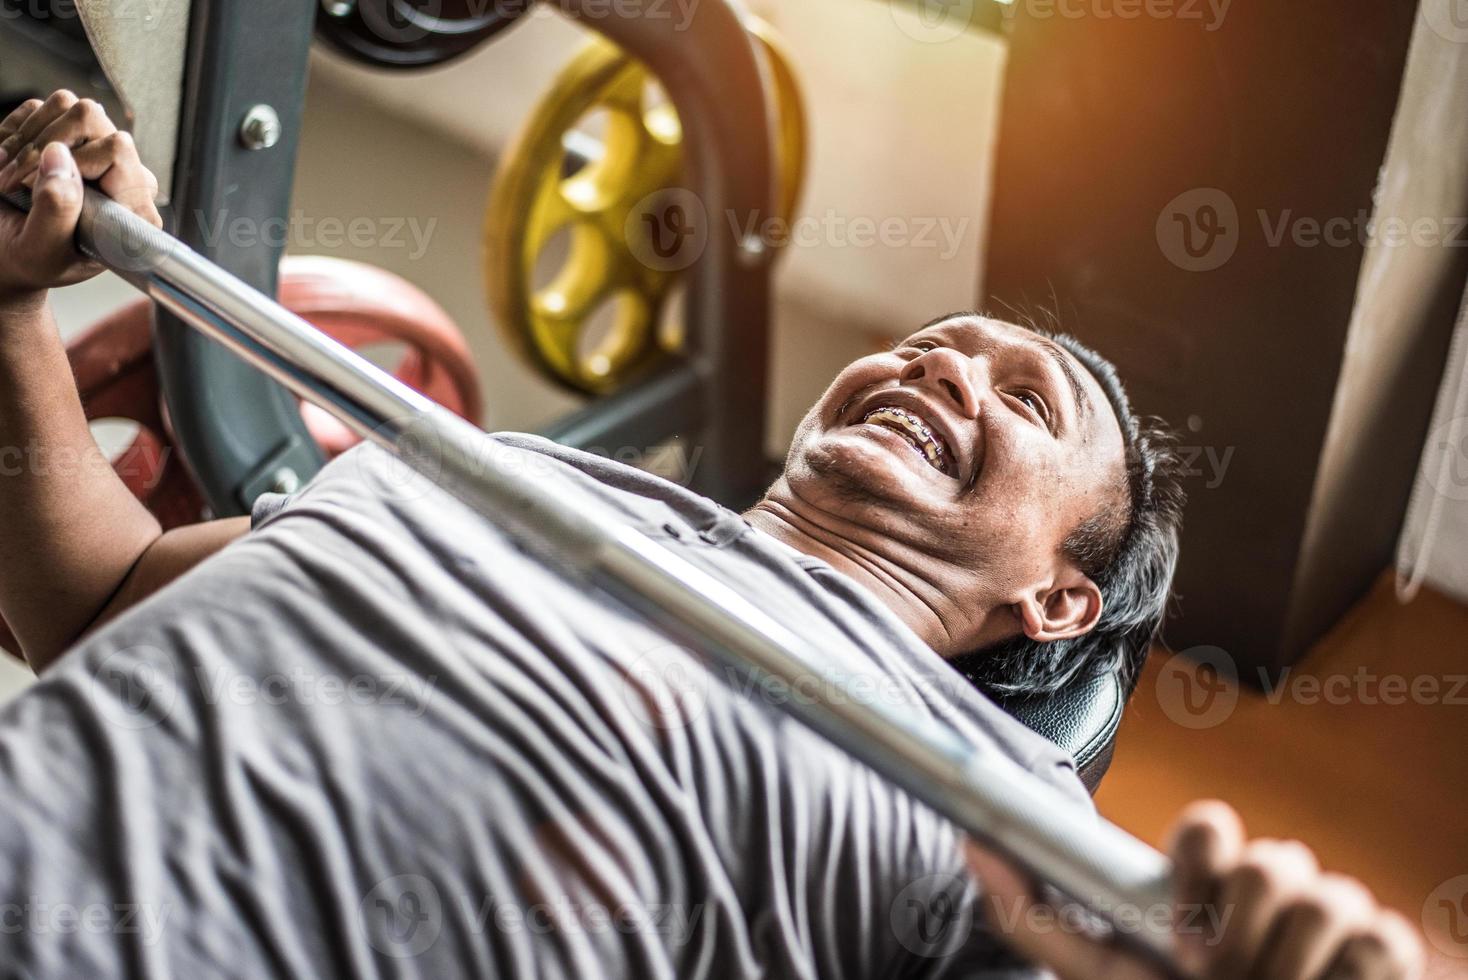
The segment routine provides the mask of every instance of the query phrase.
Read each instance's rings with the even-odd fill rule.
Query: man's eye
[[[1027,389],[1020,389],[1012,393],[1013,397],[1025,404],[1048,426],[1050,421],[1049,406],[1037,393]]]
[[[936,349],[940,346],[935,342],[927,340],[911,341],[905,346],[923,352],[931,351]]]

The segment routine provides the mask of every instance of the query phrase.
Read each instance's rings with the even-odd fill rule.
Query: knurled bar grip
[[[822,665],[818,650],[732,589],[605,512],[546,496],[516,468],[524,465],[484,432],[418,393],[89,186],[77,235],[78,247],[177,316],[379,445],[492,521],[562,574],[592,580],[665,631],[785,696],[772,698],[780,707],[953,822],[1013,858],[1039,878],[1113,923],[1119,937],[1171,964],[1172,934],[1157,911],[1172,905],[1171,863],[1159,852],[1068,799],[991,748],[970,744],[949,727],[853,693],[852,675]],[[31,195],[23,191],[0,198],[27,212]]]

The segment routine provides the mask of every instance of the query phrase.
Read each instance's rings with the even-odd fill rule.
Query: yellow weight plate
[[[659,326],[677,279],[677,269],[657,261],[658,245],[640,222],[649,199],[676,186],[683,168],[682,130],[672,105],[652,99],[650,75],[640,63],[606,41],[596,40],[578,55],[558,77],[508,151],[492,189],[485,227],[485,266],[490,308],[513,347],[535,368],[574,390],[597,394],[613,390],[630,375],[677,348],[682,332],[660,332]],[[751,18],[751,31],[763,41],[764,61],[775,92],[781,215],[791,217],[799,199],[805,164],[805,118],[798,84],[784,51],[768,26]],[[600,149],[599,155],[573,174],[565,174],[567,136],[591,123],[601,128],[586,144]],[[675,200],[666,213],[670,221],[680,217]]]

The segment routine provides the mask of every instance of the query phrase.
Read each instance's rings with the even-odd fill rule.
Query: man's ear
[[[1025,596],[1018,604],[1017,611],[1023,631],[1028,638],[1037,642],[1048,642],[1081,636],[1091,631],[1099,621],[1104,605],[1100,590],[1090,578],[1077,570],[1069,569],[1060,579],[1047,589]]]

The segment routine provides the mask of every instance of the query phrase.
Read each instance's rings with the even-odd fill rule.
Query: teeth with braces
[[[948,473],[948,454],[942,442],[918,416],[903,409],[892,407],[879,407],[867,413],[862,419],[862,423],[882,425],[897,432],[907,438],[914,448],[921,452],[929,463],[941,472]]]

